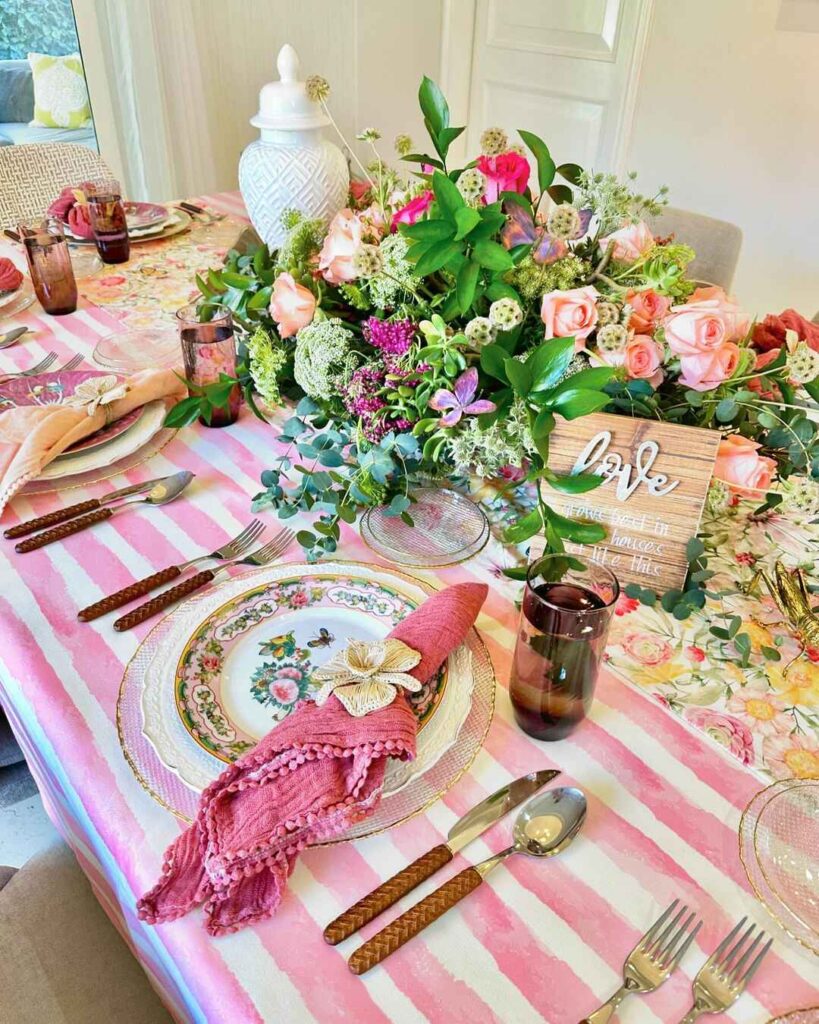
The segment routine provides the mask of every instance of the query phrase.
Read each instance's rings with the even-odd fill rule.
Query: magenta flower
[[[442,412],[448,410],[440,419],[440,425],[447,427],[453,427],[458,423],[463,415],[474,415],[496,411],[496,406],[494,402],[482,399],[475,402],[478,384],[478,373],[476,367],[471,367],[458,377],[454,384],[453,392],[442,389],[437,390],[428,404],[431,409]]]

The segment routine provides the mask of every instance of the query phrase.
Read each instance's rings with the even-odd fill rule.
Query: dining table
[[[308,849],[300,856],[276,916],[221,938],[207,935],[200,909],[172,923],[151,926],[138,918],[135,903],[159,877],[164,852],[185,825],[143,789],[123,754],[117,720],[118,693],[127,666],[153,623],[116,633],[109,616],[81,624],[77,611],[137,578],[209,551],[247,525],[261,475],[279,451],[276,427],[243,408],[236,423],[216,430],[197,423],[179,430],[144,462],[133,461],[124,472],[67,490],[25,489],[10,502],[2,527],[150,478],[190,469],[196,478],[179,500],[146,513],[130,513],[23,556],[0,540],[0,701],[36,781],[47,813],[77,858],[97,897],[177,1021],[227,1024],[367,1022],[474,1024],[577,1024],[620,985],[625,956],[670,901],[679,898],[702,917],[703,925],[677,972],[653,994],[630,1000],[621,1017],[636,1024],[672,1024],[690,1008],[692,980],[701,964],[745,914],[775,938],[773,948],[742,998],[720,1020],[762,1024],[789,1010],[819,1003],[819,959],[782,930],[757,899],[739,857],[738,831],[743,808],[777,775],[778,760],[753,738],[750,749],[726,734],[718,719],[740,714],[687,700],[685,671],[720,668],[706,641],[685,635],[694,624],[661,622],[661,613],[627,599],[617,609],[610,651],[587,719],[563,741],[537,742],[516,726],[508,691],[522,586],[502,573],[519,558],[500,538],[501,507],[487,546],[468,561],[445,568],[404,570],[437,588],[461,581],[484,581],[490,590],[477,624],[496,676],[495,716],[469,769],[440,798],[399,825],[363,839]],[[517,776],[543,768],[560,769],[557,784],[577,786],[585,793],[589,811],[582,832],[564,854],[545,860],[511,857],[475,892],[374,970],[356,978],[345,962],[358,940],[330,947],[321,935],[325,926],[352,903],[446,837],[448,830],[469,808]],[[50,318],[35,304],[12,321],[31,330],[16,346],[0,352],[0,372],[24,368],[52,351],[62,360],[79,353],[89,369],[99,339],[119,331],[173,325],[173,313],[195,294],[194,274],[217,263],[248,222],[238,193],[192,196],[193,202],[225,214],[216,227],[195,220],[188,233],[133,247],[130,261],[79,280],[80,302],[74,314]],[[477,839],[446,868],[399,904],[404,910],[448,876],[510,844],[511,814]],[[355,525],[343,525],[336,560],[365,565],[388,564],[363,542]],[[273,511],[257,512],[272,534],[280,526]],[[9,241],[0,250],[22,265],[20,249]],[[294,544],[282,558],[297,563],[304,555]],[[367,939],[384,923],[376,920],[360,932]],[[818,745],[807,723],[808,753]]]

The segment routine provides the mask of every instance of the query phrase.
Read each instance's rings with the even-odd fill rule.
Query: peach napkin
[[[72,444],[96,432],[110,422],[120,418],[136,408],[154,400],[167,399],[174,403],[186,397],[186,387],[171,369],[141,371],[128,378],[126,395],[105,407],[98,407],[90,417],[86,408],[62,405],[19,407],[0,414],[0,516],[11,498],[25,483],[39,475],[45,466]]]

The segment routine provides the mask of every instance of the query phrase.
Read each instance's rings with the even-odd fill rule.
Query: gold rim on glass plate
[[[819,1006],[813,1006],[789,1011],[784,1014],[770,1020],[767,1024],[819,1024]],[[804,1018],[805,1014],[811,1014],[812,1018]]]
[[[493,664],[487,648],[477,629],[473,625],[471,632],[473,641],[491,676],[491,684],[488,688],[486,722],[479,736],[475,737],[474,749],[465,762],[441,788],[422,804],[389,824],[356,835],[340,837],[315,846],[328,846],[356,841],[358,839],[381,834],[423,813],[440,800],[462,777],[471,767],[484,744],[494,717],[496,701],[496,682]],[[118,692],[116,718],[118,740],[124,757],[138,783],[156,803],[185,823],[190,824],[192,820],[174,808],[153,789],[144,778],[125,745],[122,725],[121,708],[125,684],[131,665],[149,639],[163,624],[175,609],[160,619],[145,636],[125,665]],[[430,594],[444,588],[432,584],[428,581],[389,567],[387,571],[423,589],[426,593]],[[360,572],[371,568],[382,569],[363,562],[343,560],[333,560],[334,565]],[[366,818],[358,827],[366,825]]]
[[[819,933],[800,919],[796,913],[783,902],[770,882],[760,860],[757,842],[757,833],[762,815],[773,799],[782,793],[799,786],[813,784],[819,786],[819,780],[790,778],[778,780],[759,791],[754,795],[742,812],[738,830],[738,848],[739,856],[749,882],[757,899],[784,932],[815,955],[819,955]],[[792,922],[785,923],[771,904],[771,898],[787,911],[788,915],[799,924],[806,934],[810,933],[815,939],[810,940],[797,933]],[[747,823],[754,815],[752,840],[755,865],[750,863],[745,846]],[[763,893],[758,883],[757,870],[770,890],[769,894]]]

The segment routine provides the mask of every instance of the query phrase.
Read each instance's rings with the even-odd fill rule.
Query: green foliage
[[[28,0],[2,0],[0,14],[0,59],[26,59],[28,52],[34,52],[61,55],[79,52],[79,45],[71,0],[37,0],[36,4]]]

